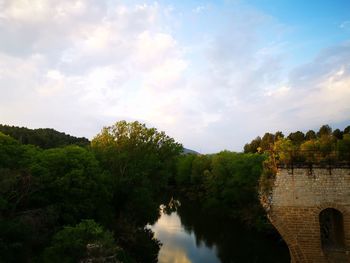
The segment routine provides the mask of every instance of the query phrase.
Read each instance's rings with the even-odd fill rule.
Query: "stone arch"
[[[349,219],[350,214],[347,208],[343,206],[336,203],[330,202],[325,202],[320,205],[317,206],[314,210],[314,219],[318,224],[320,223],[319,218],[320,213],[325,210],[328,209],[333,209],[338,210],[342,215],[343,225],[343,229],[344,241],[346,247],[347,245],[346,238],[347,238],[345,226],[345,221]],[[322,251],[321,232],[322,231],[319,231],[319,241],[320,239],[319,245],[319,247]],[[319,230],[321,228],[320,224],[319,226]]]
[[[348,210],[344,206],[331,202],[326,202],[319,205],[318,205],[314,215],[315,215],[315,219],[318,220],[319,213],[323,210],[327,209],[328,208],[332,208],[340,211],[343,215],[343,216],[347,216],[349,215]]]
[[[322,251],[326,252],[332,250],[338,249],[342,249],[345,247],[344,226],[344,221],[342,212],[334,208],[327,208],[322,210],[319,214],[320,235]]]
[[[271,212],[268,215],[268,217],[271,222],[280,234],[283,239],[287,245],[288,247],[291,259],[291,263],[298,263],[307,262],[307,261],[306,257],[298,243],[296,235],[292,232],[290,230],[284,220],[273,214],[275,213]]]

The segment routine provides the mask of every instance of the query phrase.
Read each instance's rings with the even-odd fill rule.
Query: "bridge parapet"
[[[330,173],[330,168],[295,168],[291,169],[279,168],[271,192],[268,214],[270,220],[280,233],[288,245],[290,252],[292,262],[316,262],[314,263],[333,262],[339,263],[346,262],[350,262],[350,168],[332,168]]]

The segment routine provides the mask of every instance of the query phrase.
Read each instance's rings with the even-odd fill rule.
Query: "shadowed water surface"
[[[253,263],[263,262],[270,263],[289,263],[290,259],[288,249],[282,241],[273,240],[245,228],[241,223],[229,221],[218,221],[213,216],[205,215],[196,209],[193,204],[183,204],[175,210],[177,211],[167,212],[163,211],[161,216],[155,224],[150,227],[155,233],[156,238],[163,244],[160,250],[158,258],[160,263],[238,263],[242,262]]]

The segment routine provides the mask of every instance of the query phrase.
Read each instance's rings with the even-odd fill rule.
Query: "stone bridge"
[[[268,212],[269,219],[279,232],[287,244],[289,248],[292,263],[319,263],[332,262],[337,263],[350,262],[350,168],[304,168],[291,169],[283,168],[279,168],[275,179],[270,198],[270,204]]]

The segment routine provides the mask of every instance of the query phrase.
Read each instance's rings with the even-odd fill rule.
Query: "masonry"
[[[269,219],[279,232],[289,247],[292,263],[314,262],[315,263],[334,262],[339,263],[346,262],[350,262],[350,168],[317,168],[313,169],[307,168],[297,168],[291,169],[279,168],[277,173],[272,192],[270,208],[268,212]]]

